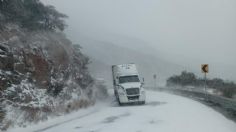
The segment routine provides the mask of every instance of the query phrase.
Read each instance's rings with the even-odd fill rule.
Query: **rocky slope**
[[[94,82],[87,69],[89,59],[81,53],[80,47],[78,45],[74,45],[66,38],[64,34],[60,32],[40,31],[29,31],[19,27],[17,24],[11,24],[7,23],[0,31],[0,108],[0,126],[4,131],[10,126],[18,125],[20,126],[24,126],[28,123],[36,123],[39,121],[47,119],[48,115],[54,116],[75,110],[93,104],[98,91],[97,87],[94,84]]]

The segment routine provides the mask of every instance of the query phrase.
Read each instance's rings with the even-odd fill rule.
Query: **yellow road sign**
[[[203,74],[204,73],[209,73],[209,65],[207,64],[202,64],[201,69]]]

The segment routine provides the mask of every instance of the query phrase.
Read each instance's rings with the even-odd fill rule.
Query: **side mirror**
[[[141,86],[145,85],[144,84],[144,82],[141,82]]]
[[[144,83],[144,78],[142,78],[141,86],[142,86],[146,83]]]

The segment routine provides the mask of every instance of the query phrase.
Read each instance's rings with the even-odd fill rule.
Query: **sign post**
[[[208,101],[206,88],[207,84],[207,73],[209,73],[209,65],[207,64],[202,64],[201,69],[202,73],[204,73],[204,81],[205,79],[204,86],[204,90],[206,99],[207,99]]]
[[[154,88],[158,87],[157,86],[156,82],[157,83],[156,81],[157,75],[155,74],[153,75],[154,81]]]

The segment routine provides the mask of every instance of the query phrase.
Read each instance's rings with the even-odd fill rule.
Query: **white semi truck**
[[[141,83],[139,75],[135,64],[131,63],[131,64],[112,65],[113,83],[114,89],[114,93],[120,105],[124,104],[131,103],[145,104],[145,97],[146,99],[145,91],[143,87],[143,82]]]

